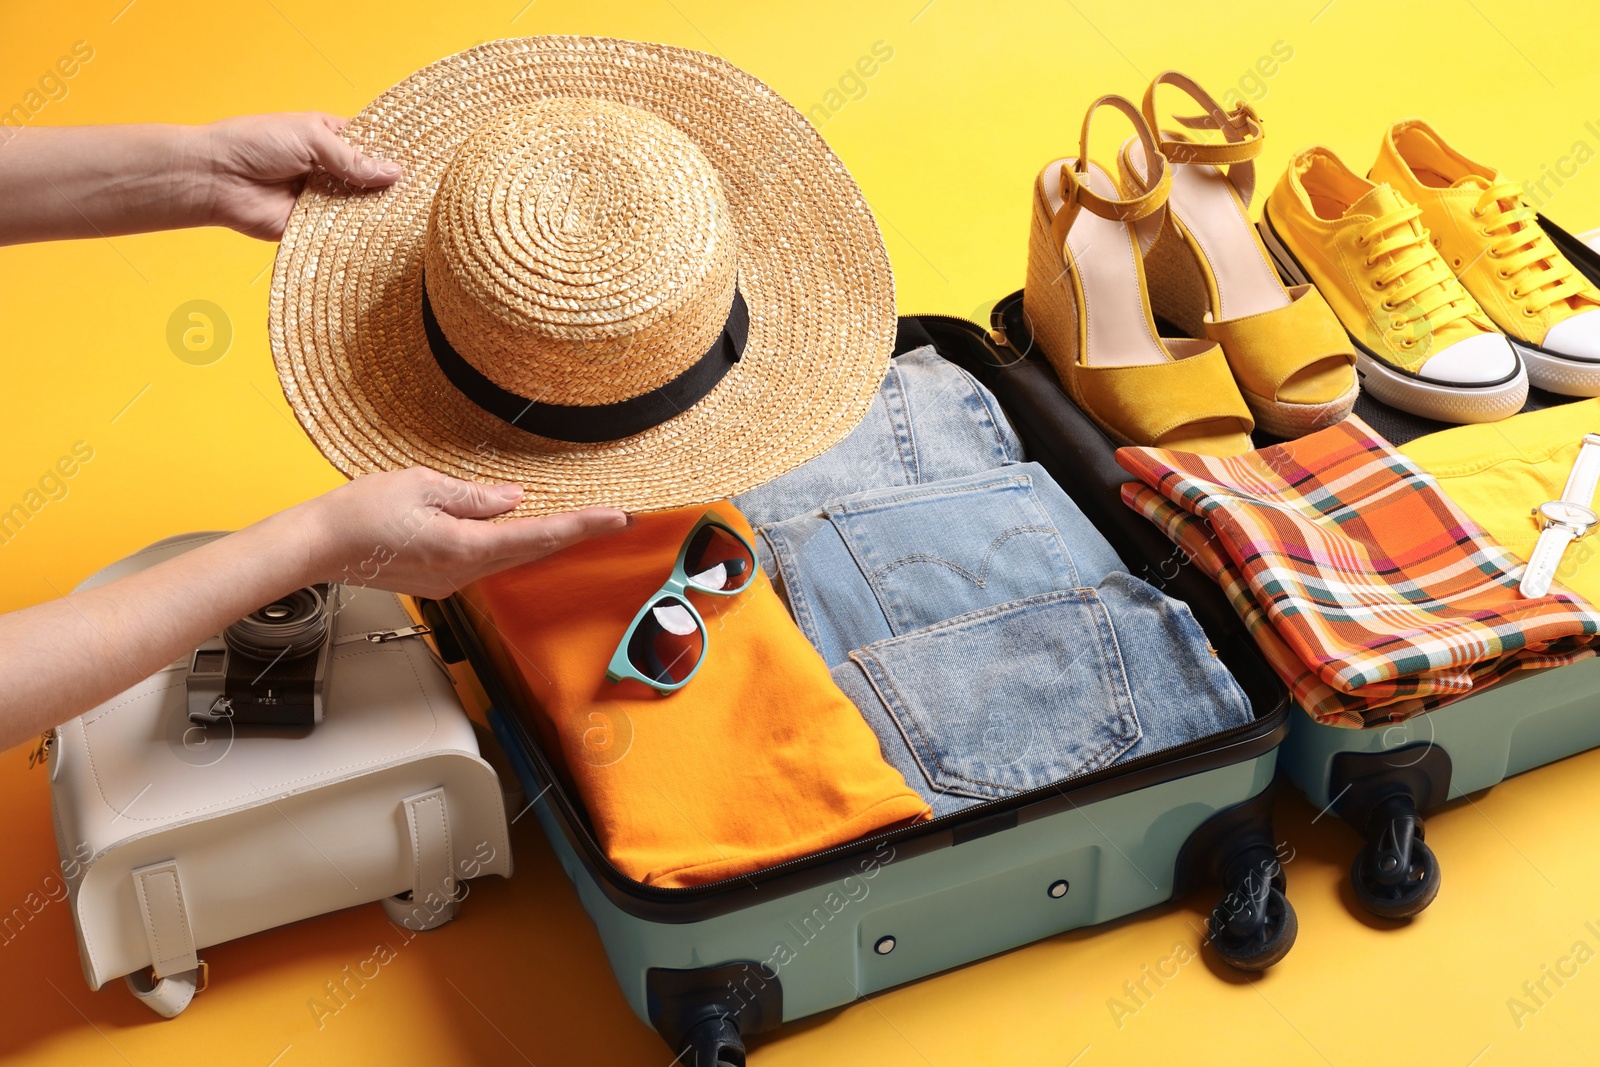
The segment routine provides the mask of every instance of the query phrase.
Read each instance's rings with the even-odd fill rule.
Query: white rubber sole
[[[1362,389],[1390,407],[1436,421],[1455,424],[1499,421],[1520,411],[1527,399],[1529,380],[1526,368],[1519,364],[1517,375],[1506,381],[1488,386],[1467,386],[1436,383],[1411,375],[1392,367],[1357,343],[1357,372]]]
[[[1533,386],[1560,395],[1576,397],[1600,397],[1600,363],[1557,355],[1513,339],[1510,341],[1526,365],[1529,381]]]
[[[1508,380],[1490,385],[1463,385],[1432,382],[1394,367],[1384,361],[1347,330],[1357,354],[1357,374],[1363,390],[1390,407],[1436,421],[1458,424],[1498,421],[1520,411],[1526,402],[1529,385],[1529,373],[1526,364],[1519,362],[1517,374]],[[1280,274],[1292,284],[1314,284],[1263,216],[1258,230]],[[1513,342],[1513,350],[1521,353],[1522,349]]]

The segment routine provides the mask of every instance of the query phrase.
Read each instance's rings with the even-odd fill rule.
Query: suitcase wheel
[[[1423,911],[1436,897],[1440,889],[1441,876],[1437,858],[1424,840],[1423,824],[1410,797],[1403,794],[1387,799],[1373,816],[1371,837],[1353,861],[1351,872],[1352,886],[1361,905],[1374,915],[1392,919],[1410,918]]]
[[[746,1051],[735,1018],[722,1014],[705,1019],[686,1034],[675,1063],[687,1067],[746,1067]]]
[[[1263,842],[1253,841],[1236,853],[1224,868],[1223,881],[1226,891],[1208,920],[1208,942],[1224,962],[1240,970],[1263,971],[1282,959],[1292,947],[1298,932],[1297,916],[1285,894],[1286,878],[1273,850]]]

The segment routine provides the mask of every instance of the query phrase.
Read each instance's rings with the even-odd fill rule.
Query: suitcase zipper
[[[981,340],[990,355],[996,356],[996,361],[992,365],[998,367],[1008,366],[1017,360],[1004,358],[1005,354],[1011,351],[1003,328],[998,326],[987,328],[967,318],[943,313],[909,314],[902,317],[916,319],[924,323],[930,320],[950,325],[972,335],[975,340]]]
[[[55,741],[55,730],[51,729],[42,734],[36,747],[30,754],[28,760],[28,766],[30,770],[36,766],[45,764],[48,759],[49,752]]]
[[[335,647],[363,640],[370,643],[381,644],[409,637],[426,635],[432,633],[431,627],[418,623],[399,628],[344,635],[334,641]]]

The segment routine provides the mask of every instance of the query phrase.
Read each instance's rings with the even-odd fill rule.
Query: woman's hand
[[[211,191],[210,221],[268,241],[280,238],[293,205],[314,167],[319,167],[355,190],[387,187],[402,175],[400,165],[365,155],[336,136],[348,120],[317,112],[249,116],[222,120],[197,129],[198,164]]]
[[[337,137],[346,120],[317,112],[236,117],[201,126],[135,125],[68,127],[27,127],[16,130],[0,152],[0,245],[29,241],[98,237],[204,225],[222,225],[268,241],[280,238],[296,197],[315,168],[324,169],[352,189],[367,190],[389,186],[402,175],[399,165],[366,156]]]
[[[578,512],[487,522],[517,506],[524,494],[519,485],[489,485],[455,478],[422,468],[413,469],[365,475],[303,505],[310,582],[332,581],[434,598],[445,597],[485,575],[542,558],[585,539],[625,528],[632,521],[625,512],[612,508],[590,508]]]

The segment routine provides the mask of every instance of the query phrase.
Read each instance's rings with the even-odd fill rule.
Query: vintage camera
[[[247,615],[194,651],[186,677],[188,719],[199,725],[221,723],[308,727],[321,723],[331,655],[332,624],[341,587],[325,584],[301,588]]]

